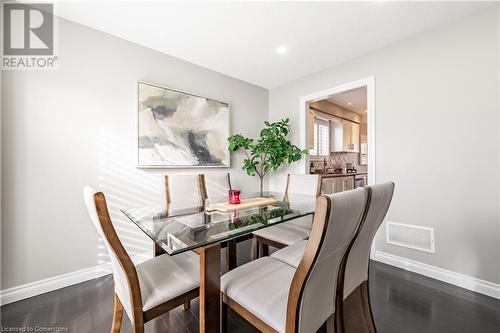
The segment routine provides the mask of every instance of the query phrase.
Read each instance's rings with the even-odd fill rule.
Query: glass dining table
[[[200,287],[199,314],[200,332],[220,332],[220,326],[220,255],[221,248],[227,247],[228,256],[227,261],[229,270],[236,266],[236,242],[252,238],[252,232],[257,230],[289,221],[304,216],[314,214],[316,198],[308,196],[275,192],[266,192],[261,204],[249,205],[244,203],[257,198],[260,194],[250,194],[243,197],[242,205],[232,205],[224,204],[228,198],[212,198],[201,204],[180,203],[165,205],[156,205],[136,207],[121,210],[130,221],[136,225],[148,236],[154,241],[154,255],[165,254],[173,256],[186,251],[195,251],[200,257]]]

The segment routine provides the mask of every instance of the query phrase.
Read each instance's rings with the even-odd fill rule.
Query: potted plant
[[[286,138],[290,132],[290,128],[289,119],[287,118],[280,121],[272,123],[265,121],[265,128],[261,130],[260,136],[256,142],[253,139],[244,137],[239,134],[232,135],[228,139],[229,143],[228,150],[234,152],[241,149],[245,152],[246,156],[244,160],[242,169],[250,176],[258,175],[260,179],[260,195],[263,196],[263,182],[264,178],[271,170],[275,171],[286,163],[290,164],[299,161],[302,157],[308,153],[307,149],[302,150],[298,147],[294,145]]]

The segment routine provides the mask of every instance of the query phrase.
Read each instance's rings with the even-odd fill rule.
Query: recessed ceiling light
[[[349,105],[352,105],[352,103],[350,102],[346,103]]]
[[[285,45],[281,45],[276,48],[276,52],[281,55],[285,54],[287,51],[287,47]]]

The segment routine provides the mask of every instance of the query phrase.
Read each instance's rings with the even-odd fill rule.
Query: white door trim
[[[375,141],[375,121],[376,117],[375,96],[375,77],[371,76],[366,78],[336,86],[335,87],[323,90],[301,97],[300,98],[300,146],[303,150],[307,147],[306,142],[307,134],[307,116],[306,103],[324,99],[332,95],[345,91],[365,86],[367,87],[367,104],[368,150],[368,184],[375,184],[376,180]],[[308,174],[307,167],[309,164],[309,157],[301,160],[299,166],[300,173]]]

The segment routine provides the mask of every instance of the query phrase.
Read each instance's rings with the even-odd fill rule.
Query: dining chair
[[[174,211],[178,212],[187,211],[192,211],[193,208],[202,209],[206,198],[206,191],[203,174],[177,174],[175,175],[165,175],[165,189],[167,212]]]
[[[365,208],[367,195],[364,189],[360,188],[355,190],[344,192],[318,198],[311,232],[299,264],[297,268],[272,257],[265,257],[254,260],[223,275],[221,279],[221,296],[223,312],[222,328],[227,329],[227,308],[229,307],[262,332],[308,333],[317,331],[326,321],[328,333],[335,332],[334,319],[337,282],[343,258],[361,221]]]
[[[229,173],[211,173],[209,174],[202,175],[204,189],[204,193],[203,197],[209,201],[209,204],[220,202],[227,201],[229,192],[232,188],[231,178]],[[225,266],[227,272],[237,266],[237,245],[238,239],[232,239],[220,245],[225,248]]]
[[[124,309],[130,319],[135,333],[144,333],[144,323],[153,319],[181,305],[186,306],[187,302],[199,296],[199,257],[191,251],[174,256],[164,255],[153,258],[135,266],[120,240],[110,218],[104,193],[97,191],[93,186],[86,186],[83,190],[84,200],[90,217],[100,236],[103,240],[109,254],[112,267],[114,282],[114,311],[111,332],[120,332]]]
[[[204,197],[208,199],[212,203],[219,200],[227,200],[228,196],[228,191],[232,189],[231,179],[229,173],[218,173],[214,174],[212,173],[210,174],[206,174],[203,176],[205,188],[205,193]]]
[[[387,182],[366,187],[369,198],[367,205],[366,217],[363,223],[360,227],[354,240],[343,263],[341,281],[339,285],[338,296],[337,301],[339,310],[336,314],[336,322],[338,326],[338,331],[344,333],[360,333],[364,332],[375,333],[376,329],[369,298],[369,271],[371,246],[377,231],[384,219],[391,203],[395,186],[393,182]]]
[[[206,198],[206,192],[204,174],[176,174],[174,175],[164,175],[164,189],[166,204],[166,215],[180,215],[202,211],[204,207]],[[153,255],[158,256],[163,254],[166,252],[154,242],[153,247]]]
[[[394,182],[389,182],[365,187],[368,197],[365,215],[345,258],[342,264],[337,301],[336,321],[338,333],[353,333],[364,332],[375,333],[376,329],[369,299],[369,264],[371,246],[376,233],[384,219],[392,200],[394,189]],[[305,249],[307,241],[301,241],[274,252],[271,257],[297,268]]]
[[[273,226],[253,232],[252,255],[253,259],[269,255],[269,246],[280,249],[287,246],[308,238],[310,233],[313,217],[311,214],[310,216],[305,216]],[[321,193],[321,178],[319,175],[297,174],[288,174],[285,190],[285,197],[291,195],[304,195],[318,197]]]

